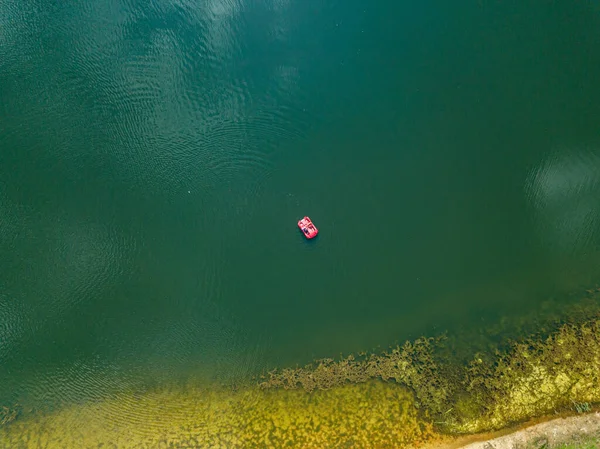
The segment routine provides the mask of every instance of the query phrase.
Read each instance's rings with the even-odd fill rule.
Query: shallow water
[[[408,339],[532,312],[548,297],[567,298],[564,294],[599,280],[600,158],[600,11],[593,1],[541,9],[526,2],[513,5],[464,5],[348,2],[138,1],[131,0],[21,3],[14,0],[0,4],[0,367],[0,401],[55,405],[86,397],[103,397],[134,386],[177,382],[182,379],[245,378],[267,366],[303,363],[311,359],[364,350]],[[294,223],[308,214],[321,231],[316,241],[304,241]]]
[[[416,440],[429,441],[440,437],[419,419],[410,394],[406,390],[381,383],[354,385],[309,396],[303,392],[289,391],[270,394],[253,391],[226,392],[204,391],[191,387],[148,392],[142,395],[121,394],[102,402],[66,407],[54,413],[16,421],[4,432],[0,428],[0,444],[9,447],[30,448],[42,446],[51,449],[86,447],[99,447],[138,448],[261,448],[300,447],[311,448],[345,446],[358,446],[366,448],[403,447]]]

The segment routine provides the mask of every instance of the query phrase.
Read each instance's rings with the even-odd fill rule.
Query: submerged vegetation
[[[589,411],[591,403],[600,402],[600,322],[596,298],[591,296],[576,309],[572,324],[557,325],[553,331],[545,336],[538,334],[516,342],[508,342],[503,350],[497,349],[493,352],[475,354],[466,365],[458,364],[447,354],[448,348],[443,346],[445,339],[420,339],[380,354],[357,358],[350,356],[337,361],[326,359],[304,367],[271,371],[260,384],[261,388],[303,389],[307,391],[325,390],[350,383],[365,382],[374,379],[401,384],[413,392],[423,416],[433,420],[441,431],[452,433],[472,433],[499,429],[510,424],[559,410]],[[586,315],[593,318],[584,321]]]
[[[300,387],[309,392],[316,390],[325,390],[349,384],[360,383],[375,379],[386,381],[392,380],[408,387],[414,392],[419,403],[427,404],[427,409],[435,413],[442,412],[442,406],[448,399],[449,387],[447,379],[440,375],[438,367],[433,357],[434,339],[417,339],[414,343],[409,342],[388,352],[378,355],[373,354],[360,360],[351,355],[337,363],[332,359],[321,360],[317,364],[295,369],[284,369],[280,371],[272,371],[260,385],[262,389],[274,388],[295,389]]]
[[[18,414],[18,406],[14,406],[10,407],[8,406],[0,406],[0,426],[5,425],[13,421],[17,418]]]
[[[78,404],[45,414],[32,415],[14,422],[4,429],[0,428],[0,447],[23,448],[67,448],[100,447],[139,448],[255,448],[397,448],[421,445],[441,438],[433,429],[432,425],[420,419],[411,394],[405,389],[381,382],[370,382],[307,394],[303,391],[260,391],[256,388],[236,391],[224,390],[206,390],[190,387],[179,389],[153,391],[140,395],[128,393],[97,403]]]
[[[488,361],[476,356],[466,370],[464,380],[459,387],[464,396],[455,403],[456,411],[450,429],[455,431],[472,432],[500,428],[514,422],[548,413],[561,408],[569,408],[574,403],[589,403],[600,402],[600,321],[596,320],[580,325],[564,325],[557,332],[543,340],[530,339],[514,344],[508,353],[499,353]]]
[[[320,360],[304,367],[271,370],[259,383],[232,388],[164,387],[144,392],[123,392],[99,402],[75,404],[56,410],[23,414],[5,406],[0,412],[0,447],[96,448],[101,442],[105,447],[138,448],[185,447],[262,448],[300,447],[389,448],[418,447],[447,439],[449,434],[466,434],[499,429],[513,423],[556,412],[585,413],[600,401],[600,299],[594,289],[588,297],[574,305],[558,320],[554,314],[525,321],[524,329],[532,323],[542,331],[514,341],[503,341],[467,357],[456,350],[462,340],[451,336],[416,339],[382,353]],[[499,326],[488,330],[488,335],[500,335],[504,330]]]

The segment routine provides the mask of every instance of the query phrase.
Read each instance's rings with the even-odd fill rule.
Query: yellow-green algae
[[[235,391],[218,388],[209,390],[197,387],[165,388],[143,393],[124,393],[101,401],[71,405],[52,412],[17,413],[15,408],[4,407],[0,429],[0,447],[21,448],[85,448],[89,447],[150,448],[172,447],[241,448],[324,448],[398,448],[416,446],[446,438],[442,434],[473,433],[498,429],[526,419],[571,408],[573,403],[600,403],[600,319],[598,293],[595,289],[584,301],[575,304],[569,317],[571,324],[556,326],[556,313],[550,319],[536,318],[530,322],[544,329],[542,333],[468,357],[468,363],[456,362],[462,358],[447,355],[456,352],[458,339],[418,339],[380,354],[349,356],[340,360],[324,359],[302,368],[271,371],[257,386],[246,386]],[[495,327],[490,334],[498,334],[502,331]]]
[[[370,382],[307,394],[303,391],[245,389],[237,391],[209,390],[191,387],[150,392],[142,395],[126,394],[101,402],[72,405],[53,412],[25,416],[0,429],[0,447],[61,449],[76,448],[222,448],[400,448],[419,445],[438,438],[431,425],[419,419],[411,393],[397,386],[380,382]]]
[[[349,357],[336,362],[329,359],[301,368],[272,371],[261,384],[262,388],[304,389],[310,391],[325,390],[351,382],[364,382],[374,379],[396,382],[410,388],[414,393],[425,416],[429,415],[442,431],[453,433],[473,433],[497,429],[571,405],[572,401],[589,403],[600,402],[600,319],[577,325],[564,325],[546,339],[532,338],[512,344],[506,352],[497,351],[493,357],[477,354],[467,366],[461,369],[435,361],[430,340],[421,339],[385,353],[360,359]]]
[[[15,420],[18,415],[18,410],[17,406],[1,406],[0,409],[0,426],[6,425],[7,424]]]
[[[470,432],[501,428],[512,422],[520,421],[551,412],[557,408],[569,406],[572,402],[600,402],[600,321],[596,320],[580,325],[564,325],[554,334],[543,340],[531,339],[514,344],[509,352],[504,354],[499,353],[491,362],[476,356],[469,366],[465,375],[464,388],[467,394],[459,401],[452,428],[457,431]]]
[[[302,368],[277,370],[271,371],[260,386],[265,389],[275,388],[294,389],[300,387],[309,392],[316,390],[325,390],[344,385],[360,383],[375,379],[386,381],[392,380],[408,387],[415,392],[418,401],[424,403],[428,410],[435,414],[443,411],[443,404],[447,402],[449,389],[448,380],[440,375],[439,368],[433,356],[434,339],[421,338],[413,342],[407,342],[401,347],[399,346],[381,354],[372,354],[358,359],[351,355],[337,362],[332,359],[324,359],[317,362],[316,366],[312,364]]]

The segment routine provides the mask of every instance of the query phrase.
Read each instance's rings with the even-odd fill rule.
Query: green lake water
[[[101,397],[133,385],[174,382],[190,376],[207,379],[251,376],[266,367],[290,365],[390,345],[394,342],[497,322],[502,317],[533,313],[548,297],[567,302],[570,292],[600,282],[600,7],[597,1],[563,2],[410,2],[400,1],[188,0],[34,1],[1,0],[0,17],[0,403],[55,404],[88,396]],[[315,241],[305,241],[295,224],[304,214],[311,217],[321,232]]]

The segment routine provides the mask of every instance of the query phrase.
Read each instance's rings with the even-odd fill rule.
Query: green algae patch
[[[397,448],[427,446],[447,438],[443,436],[496,430],[527,419],[572,408],[573,404],[600,402],[600,320],[581,324],[563,326],[545,338],[533,337],[512,343],[507,350],[489,354],[476,354],[468,364],[459,366],[449,364],[448,359],[436,356],[436,345],[442,345],[444,340],[420,339],[377,355],[350,356],[338,361],[327,359],[305,367],[270,372],[258,386],[246,386],[237,390],[188,386],[157,389],[142,393],[123,393],[101,401],[69,405],[55,411],[13,414],[0,429],[0,447],[29,448],[69,448],[104,447],[134,448],[189,447],[225,448],[320,448],[324,447],[357,448]]]
[[[400,385],[412,391],[416,399],[415,404],[423,418],[432,422],[438,431],[449,434],[461,434],[497,430],[503,427],[557,411],[570,409],[573,403],[600,403],[600,319],[577,325],[564,325],[545,338],[538,336],[511,343],[504,352],[498,350],[493,354],[476,354],[468,364],[458,366],[441,357],[435,357],[435,345],[443,344],[443,340],[420,339],[383,353],[360,358],[351,356],[336,362],[328,358],[304,367],[271,371],[259,385],[264,389],[280,388],[310,392],[329,389],[348,384],[367,382],[377,379]]]
[[[430,446],[458,435],[496,430],[543,415],[589,410],[589,405],[600,403],[600,298],[594,289],[592,296],[574,306],[570,315],[543,317],[498,325],[487,333],[494,338],[483,338],[485,350],[468,352],[464,347],[465,336],[421,338],[376,354],[351,355],[338,360],[322,359],[303,367],[277,369],[266,374],[259,382],[236,388],[185,386],[158,387],[151,391],[122,393],[98,401],[69,405],[53,411],[24,412],[20,407],[5,407],[0,410],[0,447],[23,448],[197,448],[398,448]],[[532,323],[542,331],[513,341],[495,339],[511,327],[513,336],[520,325],[532,329]]]
[[[138,448],[283,448],[287,447],[300,448],[399,448],[421,445],[439,438],[430,425],[419,418],[412,394],[405,389],[381,382],[370,382],[308,393],[301,390],[280,390],[266,391],[255,388],[236,391],[189,388],[148,392],[142,395],[126,394],[99,402],[73,405],[54,412],[32,414],[18,419],[0,429],[0,447],[61,449],[99,447]]]
[[[13,406],[0,406],[0,426],[3,426],[15,420],[19,414],[18,405]]]
[[[326,390],[348,384],[362,383],[375,379],[386,381],[392,380],[411,389],[420,403],[424,403],[429,411],[434,414],[440,413],[447,402],[450,389],[447,378],[442,376],[433,355],[434,345],[441,339],[423,338],[409,342],[385,352],[358,358],[352,355],[337,362],[332,359],[323,359],[307,366],[294,369],[273,370],[264,377],[259,386],[264,389],[278,388],[289,389],[301,388],[309,393],[315,390]]]
[[[476,417],[461,416],[460,411],[453,415],[453,421],[450,427],[453,431],[470,433],[501,428],[509,424],[550,413],[558,409],[568,407],[573,403],[591,403],[600,402],[600,321],[594,321],[579,325],[564,325],[555,333],[544,339],[529,339],[513,344],[510,350],[505,353],[498,353],[495,358],[487,361],[477,356],[468,366],[462,388],[467,393],[463,403],[478,411]]]

